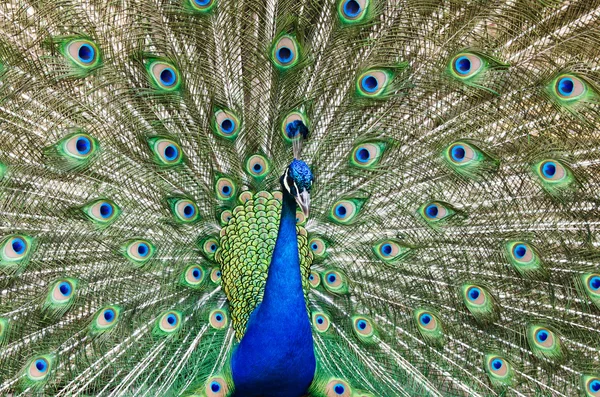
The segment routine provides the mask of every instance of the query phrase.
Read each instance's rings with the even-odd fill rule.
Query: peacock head
[[[307,218],[309,214],[310,198],[310,193],[314,177],[308,165],[303,160],[294,159],[286,169],[280,180],[283,189],[295,198],[298,205]]]

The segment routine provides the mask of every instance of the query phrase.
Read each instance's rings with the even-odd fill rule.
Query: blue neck
[[[303,291],[296,231],[296,204],[294,198],[284,190],[281,217],[277,240],[269,268],[263,301],[251,314],[245,334],[232,357],[232,373],[236,391],[235,396],[299,397],[305,394],[313,378],[316,364],[313,347],[312,332]]]

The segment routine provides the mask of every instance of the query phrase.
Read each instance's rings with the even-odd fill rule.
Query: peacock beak
[[[305,188],[303,191],[299,193],[296,197],[296,201],[298,205],[302,211],[305,217],[308,218],[309,213],[310,201],[310,194]]]

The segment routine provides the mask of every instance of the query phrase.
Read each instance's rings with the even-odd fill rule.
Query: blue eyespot
[[[360,14],[362,10],[360,4],[355,0],[346,0],[346,1],[343,6],[344,14],[350,18],[354,18]]]
[[[318,249],[318,247],[316,243],[312,243],[314,244],[311,244],[311,248],[313,251]]]
[[[496,358],[496,359],[493,360],[491,364],[494,369],[496,370],[500,370],[502,368],[503,364],[502,360]]]
[[[179,152],[178,148],[173,145],[167,145],[164,150],[164,154],[165,158],[169,161],[171,161],[175,160],[178,156],[178,152]]]
[[[345,205],[341,204],[340,203],[337,207],[336,205],[335,211],[336,215],[340,218],[345,218],[347,214],[347,209]]]
[[[196,279],[199,279],[201,274],[199,270],[200,269],[195,268],[192,272],[192,276]]]
[[[600,391],[600,381],[596,380],[594,380],[588,384],[590,388],[594,393]]]
[[[574,82],[571,78],[567,77],[564,77],[559,80],[558,84],[558,89],[560,94],[567,97],[571,95],[573,93],[574,87]]]
[[[548,339],[549,335],[547,331],[545,330],[539,330],[536,334],[536,338],[539,343],[543,343]]]
[[[144,257],[149,254],[149,249],[148,245],[144,243],[141,243],[138,245],[137,252],[140,257]]]
[[[210,385],[211,390],[215,393],[219,392],[221,390],[221,386],[218,382],[212,381]]]
[[[428,314],[422,314],[419,319],[420,323],[425,326],[426,326],[430,323],[432,319],[430,315]]]
[[[209,4],[211,0],[194,0],[195,3],[200,6],[205,6]]]
[[[357,327],[362,330],[364,330],[367,326],[367,322],[365,320],[361,320],[357,323]]]
[[[24,240],[20,238],[17,237],[13,239],[12,244],[12,248],[15,253],[15,254],[20,255],[24,253],[26,248],[26,244]]]
[[[287,47],[282,47],[277,50],[276,54],[277,60],[284,64],[289,63],[293,58],[293,52]]]
[[[79,48],[78,53],[78,57],[81,62],[85,63],[89,63],[93,60],[95,55],[95,51],[91,45],[87,44],[82,44]]]
[[[431,205],[427,206],[425,212],[428,217],[434,219],[432,218],[436,218],[438,215],[439,209],[437,205],[435,204],[429,204]]]
[[[223,120],[220,125],[223,132],[226,133],[230,133],[234,130],[235,126],[235,124],[233,120],[229,118],[227,118]]]
[[[66,297],[70,296],[72,291],[72,286],[67,282],[61,282],[59,285],[59,290],[62,295]]]
[[[356,156],[357,160],[362,163],[365,163],[369,161],[371,157],[369,150],[365,148],[362,148],[357,151]]]
[[[556,173],[557,168],[555,163],[551,161],[547,161],[541,166],[543,175],[547,178],[553,178]]]
[[[474,301],[478,299],[481,293],[481,292],[478,288],[472,287],[474,288],[471,288],[468,295],[470,300]]]
[[[263,168],[261,164],[257,163],[255,164],[254,164],[253,168],[255,172],[259,173],[261,172]]]
[[[223,321],[223,317],[222,315],[217,313],[215,316],[215,319],[219,322]]]
[[[361,86],[366,92],[371,93],[376,92],[379,87],[379,83],[376,77],[375,77],[371,75],[365,75],[361,81]]]
[[[224,196],[229,196],[231,193],[231,187],[227,185],[226,185],[222,187],[221,191]]]
[[[323,324],[325,321],[323,317],[324,316],[319,315],[318,317],[317,315],[316,322],[319,324]]]
[[[463,145],[454,145],[451,150],[451,156],[453,160],[457,162],[461,162],[465,159],[466,153],[466,151]]]
[[[339,395],[343,395],[345,393],[345,389],[344,385],[340,384],[336,384],[333,388],[334,392]]]
[[[527,247],[523,244],[519,244],[514,247],[513,252],[516,258],[518,259],[522,259],[527,253]]]
[[[471,60],[465,56],[460,56],[462,57],[457,58],[455,62],[455,68],[457,72],[463,75],[468,74],[471,70]]]
[[[177,317],[173,314],[169,314],[166,319],[168,323],[172,326],[176,324],[177,322]]]
[[[386,243],[381,246],[381,252],[384,256],[388,256],[392,254],[393,248],[390,243]]]
[[[174,70],[172,68],[166,67],[161,71],[160,76],[160,81],[163,85],[168,86],[169,86],[173,85],[176,81],[176,74]]]
[[[37,359],[35,362],[35,366],[38,371],[42,373],[46,372],[48,368],[48,364],[46,360],[42,359]]]
[[[193,205],[189,204],[185,206],[183,212],[185,217],[188,218],[192,217],[195,213],[195,209]]]
[[[596,276],[594,276],[590,278],[589,282],[590,288],[594,290],[598,290],[600,287],[600,277]]]
[[[334,283],[337,279],[336,275],[335,274],[331,274],[328,276],[328,280],[330,283]]]
[[[108,309],[104,311],[103,316],[105,320],[105,321],[109,323],[113,321],[115,317],[115,311],[112,309]]]
[[[221,277],[221,271],[217,271],[216,274],[217,277]]]
[[[76,150],[77,150],[79,154],[84,155],[89,153],[91,149],[91,144],[90,140],[86,137],[81,137],[77,138],[76,145]]]
[[[108,203],[102,203],[100,207],[100,213],[101,217],[105,219],[110,217],[113,213],[113,206]]]

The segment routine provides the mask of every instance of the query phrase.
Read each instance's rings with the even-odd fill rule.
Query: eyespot
[[[220,377],[213,377],[208,380],[206,384],[205,391],[206,397],[223,397],[227,396],[229,391],[228,386],[224,379]]]
[[[472,78],[479,74],[483,69],[486,63],[482,58],[474,54],[466,53],[461,53],[454,57],[451,63],[452,67],[453,74],[456,78],[464,80]]]
[[[192,9],[201,13],[207,13],[211,11],[216,2],[215,0],[189,0]]]
[[[213,268],[211,272],[211,281],[215,284],[220,284],[221,282],[221,276],[222,278],[221,270],[218,268]]]
[[[549,193],[552,195],[559,195],[564,192],[566,192],[568,188],[572,186],[575,179],[573,172],[564,164],[557,160],[551,159],[546,159],[536,163],[532,166],[534,173],[538,177],[542,187]]]
[[[324,239],[314,236],[316,237],[312,237],[309,241],[309,247],[313,253],[314,256],[318,258],[322,258],[326,257],[327,253],[328,244],[327,243]]]
[[[154,155],[154,159],[155,163],[161,166],[174,166],[182,163],[183,159],[183,153],[179,145],[174,141],[170,139],[153,137],[153,138],[148,139],[148,143]]]
[[[40,381],[46,379],[49,374],[51,370],[52,364],[50,358],[45,356],[38,356],[40,357],[33,358],[27,368],[26,374],[29,379],[33,381]]]
[[[429,310],[423,309],[415,309],[413,313],[414,322],[416,323],[418,331],[426,342],[431,344],[440,345],[443,343],[444,337],[444,333],[442,325],[438,317]]]
[[[297,208],[296,215],[296,224],[299,225],[304,225],[306,222],[306,217],[302,211],[298,209]]]
[[[56,282],[53,287],[51,291],[51,295],[50,300],[55,304],[62,304],[70,302],[73,297],[74,297],[75,287],[74,283],[72,279],[64,279]]]
[[[215,189],[217,196],[218,200],[230,200],[231,198],[236,196],[237,187],[231,179],[224,177],[220,177],[217,181],[215,185]]]
[[[330,292],[338,294],[346,294],[348,291],[348,281],[345,275],[339,271],[333,270],[323,272],[322,277],[324,283],[324,287]]]
[[[218,240],[214,237],[208,237],[201,241],[201,246],[203,254],[211,261],[214,257],[215,252],[218,250],[219,246]]]
[[[73,40],[65,44],[65,53],[70,60],[76,65],[83,68],[89,69],[98,65],[100,60],[100,54],[96,45],[92,41],[79,39],[77,40]]]
[[[219,110],[215,112],[214,121],[214,128],[217,134],[225,138],[230,139],[234,139],[238,135],[240,128],[240,121],[232,112],[224,110]]]
[[[582,384],[587,396],[592,397],[600,397],[600,379],[596,376],[582,375]]]
[[[293,67],[298,63],[300,55],[299,45],[294,37],[290,35],[281,35],[275,42],[272,48],[271,57],[273,63],[279,70],[286,70]]]
[[[262,180],[270,171],[270,166],[267,160],[264,156],[260,155],[254,155],[249,157],[246,163],[246,171],[253,177],[258,180]]]
[[[188,287],[197,289],[202,286],[206,275],[204,270],[201,266],[194,264],[187,266],[184,270],[181,275],[181,284]]]
[[[529,345],[535,356],[554,359],[560,359],[563,354],[560,340],[556,334],[546,327],[537,325],[530,325],[528,328],[527,334]]]
[[[318,272],[312,270],[309,276],[309,284],[310,284],[312,288],[317,288],[321,283],[321,278]]]
[[[350,162],[353,166],[360,168],[366,169],[373,168],[379,163],[381,159],[386,146],[385,142],[375,142],[371,143],[363,143],[355,146],[353,150],[352,150]]]
[[[121,310],[121,308],[117,306],[108,306],[101,309],[97,312],[93,321],[94,326],[93,330],[97,332],[105,331],[111,329],[116,326]]]
[[[326,397],[349,397],[352,395],[352,391],[348,384],[344,381],[340,379],[331,379],[326,386]]]
[[[232,212],[229,210],[225,210],[221,212],[220,217],[220,222],[222,226],[223,226],[227,225],[232,218]]]
[[[127,258],[134,262],[143,263],[149,260],[154,254],[155,248],[149,241],[145,240],[135,240],[128,243],[125,247],[125,254]]]
[[[178,89],[181,84],[179,72],[175,66],[170,63],[162,61],[153,61],[148,64],[147,68],[151,83],[156,89],[167,92],[172,92]]]
[[[343,24],[353,24],[361,22],[365,20],[366,18],[369,5],[369,0],[340,0],[338,3],[338,15]]]
[[[182,319],[181,313],[173,310],[163,313],[156,322],[160,330],[161,331],[167,334],[171,334],[177,331],[181,327]]]
[[[482,286],[470,284],[462,284],[461,289],[463,300],[467,308],[474,317],[477,320],[481,322],[491,322],[497,319],[496,303],[489,291]]]
[[[77,133],[69,136],[62,141],[62,152],[66,155],[73,159],[78,160],[85,160],[89,158],[94,154],[97,149],[97,145],[96,142],[90,135],[82,133]]]
[[[566,75],[562,75],[556,78],[554,85],[554,92],[560,99],[564,101],[571,102],[576,101],[580,99],[586,94],[587,90],[587,85],[584,81],[577,77],[573,75],[568,74]]]
[[[579,275],[584,290],[587,295],[592,301],[596,306],[600,307],[600,274],[594,273],[587,273]]]
[[[5,237],[0,246],[2,247],[0,265],[7,265],[21,263],[25,262],[32,252],[33,238],[25,235],[14,234]]]
[[[470,302],[473,304],[478,305],[483,305],[485,302],[485,295],[479,287],[475,286],[469,286],[465,291],[465,298]]]
[[[432,224],[440,223],[443,220],[447,220],[454,216],[455,212],[453,208],[448,204],[437,201],[435,201],[425,204],[418,210],[427,223]]]
[[[458,164],[464,164],[472,161],[477,158],[476,154],[473,148],[469,145],[465,143],[455,143],[450,145],[448,149],[448,154],[449,158],[453,163]]]
[[[200,218],[197,206],[192,200],[181,198],[174,198],[168,200],[170,208],[173,214],[176,221],[183,223],[192,223],[196,221]]]
[[[222,329],[228,326],[228,317],[225,311],[218,309],[220,310],[214,310],[210,313],[209,317],[209,321],[211,326],[216,329]]]
[[[487,374],[493,386],[500,387],[510,385],[512,380],[513,374],[512,366],[506,359],[495,354],[487,354],[484,358],[484,366]]]
[[[356,336],[364,343],[368,343],[375,342],[374,338],[375,332],[375,328],[371,319],[365,316],[356,315],[352,317],[353,330]]]
[[[365,201],[364,199],[355,199],[351,198],[349,199],[343,199],[336,202],[333,206],[330,213],[330,217],[335,223],[344,225],[345,224],[350,224],[354,222],[363,205]]]
[[[541,163],[539,167],[540,172],[540,176],[547,181],[559,181],[563,179],[566,175],[566,171],[564,167],[559,163],[555,161],[550,160],[546,160]]]
[[[317,332],[322,333],[326,332],[329,330],[330,324],[330,320],[328,315],[322,312],[313,312],[311,316],[313,326]]]
[[[82,208],[84,214],[91,220],[95,223],[99,225],[105,225],[109,224],[115,220],[120,215],[121,211],[120,209],[113,201],[105,199],[101,199],[90,202]]]
[[[357,95],[372,98],[382,97],[386,92],[386,89],[393,77],[393,75],[385,70],[373,69],[360,74],[356,82]]]
[[[303,113],[299,111],[293,111],[286,116],[283,120],[281,126],[281,132],[283,137],[286,142],[291,143],[298,138],[299,129],[295,127],[298,123],[302,123],[307,129],[310,126],[307,116]],[[296,135],[293,135],[294,130]],[[292,136],[289,135],[292,134]]]
[[[381,241],[373,246],[373,250],[377,257],[385,262],[389,263],[393,263],[401,259],[409,253],[411,247],[404,245],[398,241],[392,240],[385,240]]]

